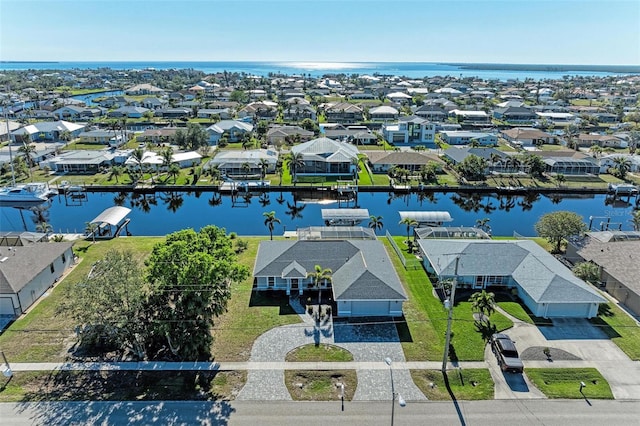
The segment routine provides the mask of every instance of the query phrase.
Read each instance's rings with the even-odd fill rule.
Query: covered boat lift
[[[364,220],[370,219],[370,215],[368,209],[321,209],[322,218],[327,226],[336,226],[340,225],[347,226],[354,226],[360,223]]]
[[[406,218],[415,220],[421,226],[441,226],[445,223],[453,222],[453,219],[448,211],[400,211],[399,213],[402,221]]]
[[[125,229],[127,235],[130,235],[127,226],[130,220],[127,216],[131,211],[130,208],[119,206],[115,206],[107,209],[90,222],[92,224],[97,225],[96,230],[87,235],[96,239],[110,239],[119,236],[123,229]]]

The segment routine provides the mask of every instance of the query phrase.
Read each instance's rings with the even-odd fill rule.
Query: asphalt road
[[[0,403],[0,424],[10,426],[33,425],[245,425],[285,426],[341,424],[374,426],[391,424],[391,402],[345,402],[343,411],[340,401],[328,402],[213,402],[168,401],[164,402],[54,402],[32,403]],[[574,426],[613,424],[617,426],[636,425],[640,414],[640,401],[532,400],[496,400],[472,402],[432,402],[408,403],[405,407],[395,406],[395,425],[424,425],[428,424],[447,425],[551,425]]]

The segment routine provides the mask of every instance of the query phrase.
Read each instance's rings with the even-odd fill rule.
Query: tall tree
[[[487,322],[489,317],[495,310],[495,295],[491,292],[487,292],[483,289],[482,291],[473,293],[470,297],[469,300],[472,305],[472,310],[481,314],[480,322]]]
[[[110,168],[110,172],[109,179],[115,179],[117,184],[118,182],[119,184],[119,178],[124,174],[125,170],[124,166],[115,165]]]
[[[239,281],[249,276],[247,268],[237,263],[231,240],[224,230],[213,226],[206,226],[198,232],[191,229],[179,231],[168,235],[165,242],[156,244],[147,262],[147,279],[151,286],[150,309],[153,313],[153,332],[154,348],[162,355],[162,347],[169,347],[172,357],[184,360],[211,360],[210,350],[213,340],[211,329],[214,324],[214,319],[226,310],[227,302],[231,295],[230,290],[231,283]]]
[[[96,242],[95,235],[99,230],[99,225],[93,222],[85,222],[85,232],[87,235],[91,235],[93,243],[95,243]]]
[[[554,253],[561,253],[561,245],[564,240],[571,236],[577,235],[585,231],[586,227],[581,216],[573,212],[567,211],[557,211],[543,215],[535,225],[535,229],[539,236],[547,239],[550,243],[554,244]]]
[[[132,354],[138,359],[147,359],[147,344],[151,325],[145,307],[148,289],[140,272],[141,266],[132,253],[125,251],[107,251],[104,257],[94,264],[88,276],[67,289],[67,295],[58,311],[68,313],[79,325],[81,343],[93,348],[100,340],[121,351],[122,355]]]
[[[409,246],[411,245],[410,238],[410,231],[412,227],[414,228],[420,224],[414,219],[408,217],[404,217],[399,223],[399,224],[404,225],[406,225],[407,235],[407,245]]]
[[[381,230],[384,226],[382,221],[384,217],[380,216],[370,215],[370,220],[368,226],[376,232],[377,230]]]
[[[280,224],[282,222],[275,215],[275,211],[270,211],[272,212],[264,212],[263,215],[265,218],[264,224],[266,225],[269,230],[270,234],[270,239],[273,240],[273,235],[274,227],[276,223]]]
[[[295,184],[297,176],[297,171],[305,166],[304,159],[302,153],[297,153],[291,152],[287,159],[289,168],[294,184]]]
[[[327,283],[332,281],[332,270],[328,268],[323,268],[319,265],[315,265],[313,272],[307,273],[307,278],[312,278],[314,287],[318,290],[318,320],[320,315],[321,303],[321,295],[322,287],[326,285]]]
[[[593,284],[597,284],[600,280],[600,267],[594,263],[590,262],[579,262],[571,269],[575,276],[585,281],[587,281]]]

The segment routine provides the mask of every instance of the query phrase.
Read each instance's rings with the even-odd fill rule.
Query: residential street
[[[291,402],[277,401],[261,402],[251,401],[217,402],[165,401],[161,402],[104,402],[32,403],[0,403],[0,416],[3,424],[15,426],[30,425],[62,426],[61,425],[261,425],[322,425],[340,423],[351,425],[386,425],[391,423],[391,402],[346,402],[342,411],[341,402]],[[545,400],[503,401],[464,402],[431,402],[409,403],[404,407],[395,406],[395,424],[402,425],[440,424],[445,425],[551,425],[574,426],[613,424],[620,426],[637,424],[638,402],[602,401],[549,401]]]

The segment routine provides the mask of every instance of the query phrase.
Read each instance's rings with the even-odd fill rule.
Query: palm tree
[[[96,223],[90,222],[85,222],[85,232],[87,235],[91,235],[93,243],[95,243],[95,235],[97,231],[98,233],[99,227],[100,226]]]
[[[399,223],[399,224],[404,225],[406,225],[407,233],[407,245],[409,248],[410,244],[410,231],[411,227],[415,227],[419,225],[419,222],[413,218],[405,217]]]
[[[471,295],[469,301],[472,305],[472,309],[480,314],[481,313],[480,322],[488,322],[488,318],[495,310],[495,297],[494,293],[483,290],[481,292],[477,292]]]
[[[116,166],[111,167],[109,178],[110,179],[115,178],[117,184],[118,182],[119,184],[119,177],[120,177],[124,174],[125,170],[124,166],[120,166],[116,165]]]
[[[489,225],[488,224],[490,220],[490,218],[484,218],[482,219],[477,219],[476,222],[476,227],[485,231],[486,231],[489,229]]]
[[[177,176],[181,175],[180,174],[180,168],[178,164],[174,163],[172,163],[169,167],[168,172],[167,170],[168,175],[172,177],[173,179],[173,183],[175,184],[177,180]]]
[[[557,174],[556,174],[554,179],[555,179],[556,182],[558,187],[560,187],[566,180],[565,174],[559,173]]]
[[[614,175],[620,179],[624,180],[627,174],[631,168],[631,163],[629,159],[625,156],[618,156],[613,159],[614,165],[613,170],[614,168]]]
[[[602,147],[596,144],[595,144],[590,147],[589,151],[593,153],[595,158],[598,158],[600,154],[601,154],[603,150]]]
[[[291,152],[288,157],[288,163],[290,172],[292,176],[292,179],[295,185],[297,175],[297,171],[305,166],[304,159],[302,153],[297,153]]]
[[[50,223],[46,222],[42,222],[36,225],[36,231],[39,232],[44,233],[48,235],[49,233],[53,232],[53,227]]]
[[[276,223],[280,224],[281,222],[275,215],[275,211],[270,211],[272,212],[264,212],[263,215],[265,218],[264,224],[266,225],[269,230],[270,234],[270,239],[273,240],[273,232],[275,223]]]
[[[319,316],[321,307],[321,295],[322,285],[326,285],[326,283],[332,281],[332,270],[327,268],[323,268],[319,265],[315,265],[314,272],[307,273],[307,278],[313,278],[314,287],[318,290],[318,315],[317,319],[319,320]]]
[[[374,230],[374,234],[378,229],[382,229],[384,225],[382,221],[383,217],[379,216],[372,215],[371,214],[370,219],[368,226]]]
[[[251,166],[248,162],[244,162],[241,166],[241,168],[244,174],[244,179],[247,180],[248,178],[248,174],[251,170]]]
[[[23,145],[17,150],[22,153],[23,153],[27,164],[29,168],[29,174],[31,177],[31,170],[34,166],[34,161],[32,155],[36,153],[36,149],[35,145],[30,143],[30,137],[27,133],[23,137]]]
[[[262,158],[260,160],[258,165],[261,171],[261,179],[264,180],[266,176],[269,165],[268,161],[266,159]]]

